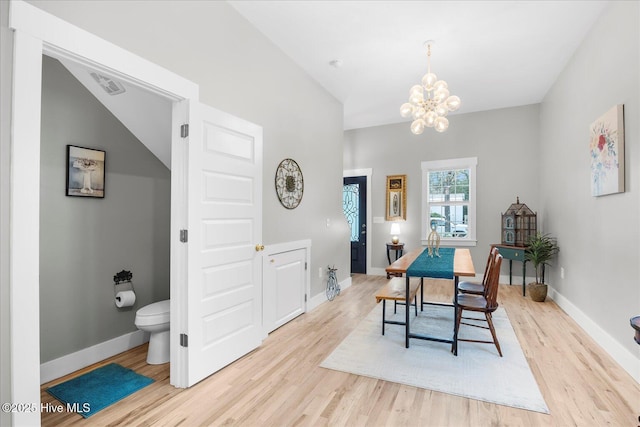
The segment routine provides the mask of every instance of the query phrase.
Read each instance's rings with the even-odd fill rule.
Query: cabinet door
[[[264,259],[263,269],[264,273],[264,323],[265,333],[269,333],[293,319],[306,311],[305,295],[306,291],[306,273],[305,269],[306,255],[306,249],[298,249],[267,256]]]

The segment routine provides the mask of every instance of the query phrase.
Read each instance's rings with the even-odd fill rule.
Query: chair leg
[[[414,301],[415,313],[416,317],[418,315],[417,310],[417,297],[418,296],[414,297]]]
[[[497,338],[492,320],[492,314],[490,313],[485,313],[485,316],[491,332],[493,339],[495,345],[497,349],[500,356],[502,358],[502,354],[500,346]]]

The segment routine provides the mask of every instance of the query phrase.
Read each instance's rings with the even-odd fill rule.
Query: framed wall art
[[[100,198],[104,198],[105,190],[105,151],[75,146],[73,145],[67,145],[67,154],[66,195],[70,196]]]
[[[590,129],[591,187],[593,196],[600,196],[624,192],[624,112],[623,105],[616,105],[609,110],[591,124]]]
[[[387,176],[386,185],[386,220],[389,221],[406,220],[406,175],[394,175],[392,176]]]
[[[280,202],[286,209],[295,209],[300,203],[302,199],[304,191],[304,184],[303,175],[299,166],[295,160],[287,158],[281,161],[276,170],[275,181],[275,186],[277,195]]]

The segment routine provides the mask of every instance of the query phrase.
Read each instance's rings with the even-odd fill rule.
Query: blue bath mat
[[[47,389],[46,391],[64,404],[67,411],[76,412],[86,418],[154,382],[151,378],[137,374],[133,370],[125,368],[118,364],[112,363]]]

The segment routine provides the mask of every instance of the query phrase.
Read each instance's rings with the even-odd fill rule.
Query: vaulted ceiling
[[[461,98],[462,105],[457,114],[539,103],[606,6],[607,1],[324,1],[227,1],[242,15],[321,85],[344,105],[344,129],[352,129],[408,121],[399,115],[399,106],[408,100],[409,89],[420,81],[427,68],[425,41],[434,40],[431,61],[432,72],[448,82],[450,91]],[[61,62],[140,140],[169,168],[171,102],[124,83],[125,93],[110,97],[96,82],[88,70],[68,61]]]
[[[459,114],[536,103],[540,102],[587,33],[607,5],[607,1],[325,1],[242,1],[228,2],[310,75],[344,104],[344,128],[349,129],[406,121],[399,114],[399,106],[408,100],[409,89],[420,81],[427,68],[424,41],[435,40],[431,60],[432,72],[448,82],[451,93],[461,97],[462,103]],[[330,65],[335,60],[342,62],[340,68]]]

